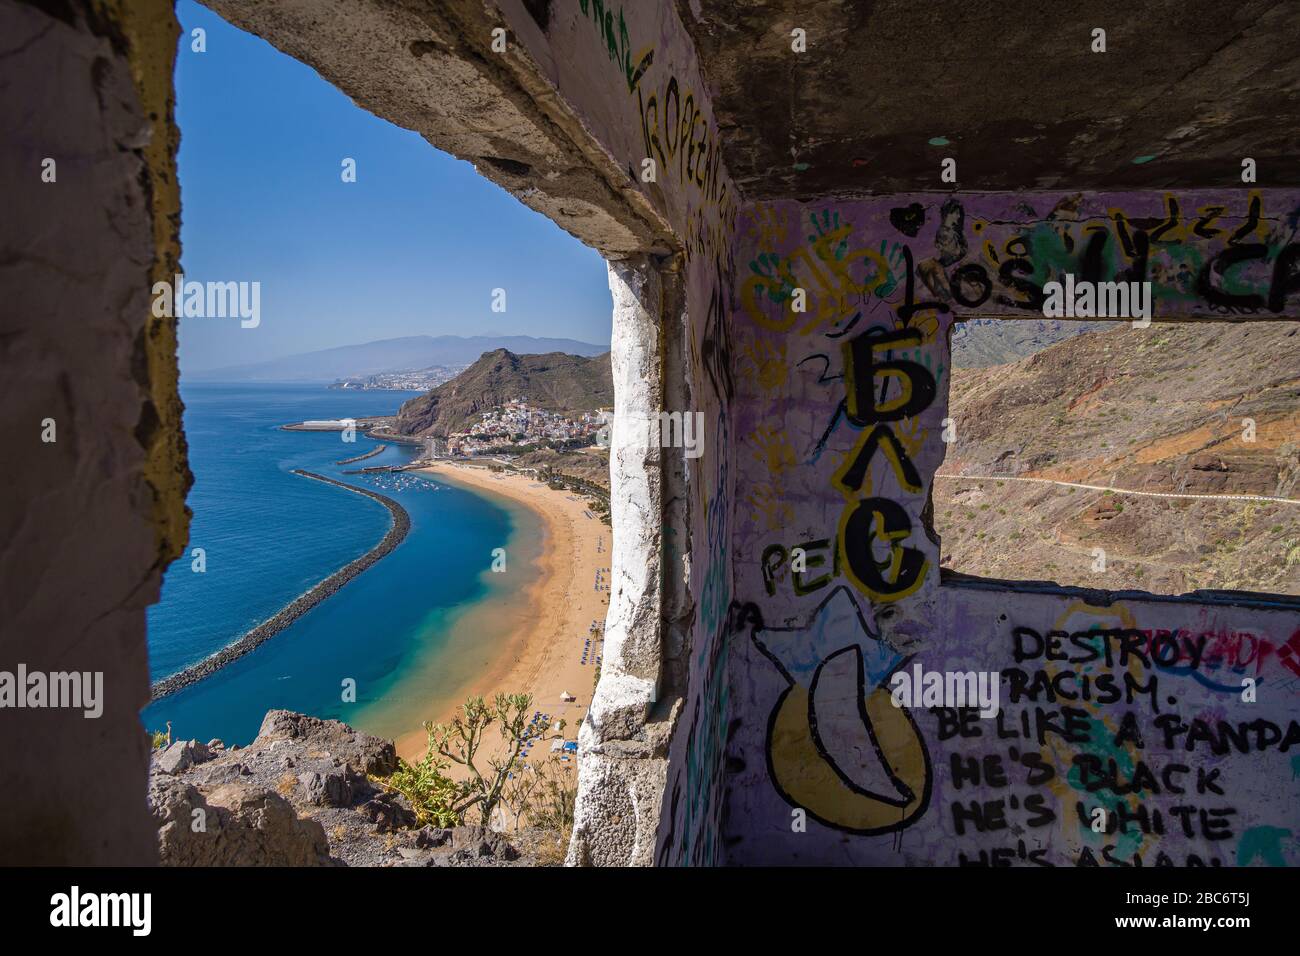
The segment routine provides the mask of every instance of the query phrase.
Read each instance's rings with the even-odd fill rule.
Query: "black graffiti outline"
[[[817,380],[817,384],[826,384],[843,379],[843,374],[832,376],[827,376],[830,366],[830,361],[829,356],[825,353],[817,353],[807,356],[796,363],[796,368],[802,366],[805,362],[819,358],[824,361],[824,366]]]
[[[761,610],[752,602],[745,602],[737,616],[738,631],[749,625],[751,641],[789,683],[778,696],[769,715],[765,731],[764,753],[769,782],[784,802],[830,829],[859,836],[872,836],[902,831],[925,815],[933,794],[933,765],[925,739],[909,708],[905,706],[900,708],[916,737],[922,758],[924,786],[915,810],[899,821],[881,827],[853,828],[829,821],[795,801],[778,783],[772,756],[772,746],[776,722],[786,699],[796,686],[793,676],[757,636],[760,630],[777,633],[807,630],[839,592],[844,592],[849,598],[859,625],[867,636],[877,641],[881,640],[879,633],[869,626],[851,589],[846,585],[837,585],[821,601],[802,626],[780,627],[764,627]],[[902,793],[910,794],[909,801],[916,798],[915,792],[897,779],[893,769],[884,757],[865,709],[865,679],[860,665],[857,677],[859,684],[858,707],[883,768]],[[812,737],[818,756],[828,764],[851,791],[893,806],[906,807],[863,788],[847,777],[827,752],[819,735],[814,731]],[[814,687],[826,662],[845,650],[857,649],[860,660],[861,650],[856,643],[831,654],[820,663],[808,689],[811,712]],[[902,657],[882,678],[877,687],[884,688],[894,673],[906,666],[915,655]]]

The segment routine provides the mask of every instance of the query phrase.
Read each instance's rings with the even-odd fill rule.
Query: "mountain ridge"
[[[517,354],[503,348],[486,353],[453,379],[403,404],[397,415],[395,430],[403,435],[443,437],[468,425],[482,413],[517,398],[544,410],[562,413],[589,412],[613,406],[614,400],[610,356],[608,352],[592,357],[556,352],[537,354]]]
[[[1081,334],[1114,329],[1119,323],[1104,321],[1066,320],[1037,317],[1011,320],[1005,319],[970,319],[955,324],[952,339],[952,363],[955,368],[980,368],[1013,362]]]
[[[608,351],[608,347],[565,338],[536,337],[522,335],[496,336],[419,335],[385,339],[295,354],[253,363],[247,363],[185,373],[186,380],[218,382],[268,381],[329,383],[343,379],[397,371],[416,370],[441,365],[470,365],[485,353],[504,348],[517,354],[540,354],[555,352],[591,357]]]

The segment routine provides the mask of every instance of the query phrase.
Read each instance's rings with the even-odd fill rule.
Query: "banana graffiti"
[[[763,628],[755,607],[740,616],[751,625],[751,638],[789,683],[776,702],[768,724],[766,755],[772,782],[785,801],[825,825],[864,836],[902,829],[925,811],[931,792],[931,762],[920,732],[908,708],[893,706],[887,686],[890,675],[907,661],[873,635],[847,589],[839,587],[821,605],[806,629]]]

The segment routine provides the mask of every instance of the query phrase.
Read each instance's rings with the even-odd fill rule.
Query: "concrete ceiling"
[[[1256,159],[1260,186],[1300,186],[1300,2],[1281,0],[1004,0],[996,3],[974,0],[677,0],[681,17],[693,34],[712,92],[729,172],[748,198],[952,189],[938,178],[943,157],[954,157],[961,189],[1240,187],[1242,158]],[[798,26],[807,32],[807,53],[791,52],[791,31]],[[1091,52],[1094,27],[1105,28],[1107,53]]]

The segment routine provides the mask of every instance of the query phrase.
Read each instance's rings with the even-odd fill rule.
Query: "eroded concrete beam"
[[[617,530],[611,562],[611,601],[606,627],[601,676],[589,712],[579,732],[581,760],[575,824],[567,862],[586,865],[643,865],[651,863],[667,771],[667,746],[674,720],[652,720],[651,715],[659,698],[663,657],[662,596],[663,515],[662,448],[646,443],[645,422],[658,418],[664,399],[660,322],[663,294],[660,276],[647,256],[609,264],[609,280],[615,309],[611,357],[615,396],[615,414],[611,436],[612,524]]]

